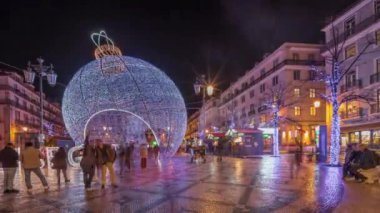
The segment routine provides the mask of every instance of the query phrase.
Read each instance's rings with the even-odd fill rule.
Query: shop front
[[[342,128],[341,141],[342,146],[345,146],[346,144],[357,143],[369,145],[369,147],[379,149],[380,147],[380,126],[376,125],[370,126],[366,126],[365,125],[358,127]]]

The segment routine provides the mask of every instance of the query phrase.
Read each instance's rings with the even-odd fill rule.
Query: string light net
[[[95,60],[82,67],[74,76],[68,85],[65,91],[62,104],[62,111],[65,124],[70,135],[77,144],[82,144],[84,140],[84,132],[89,128],[108,131],[106,134],[108,135],[115,130],[119,131],[113,135],[118,135],[118,142],[128,137],[129,132],[122,129],[131,129],[131,125],[139,125],[134,129],[140,129],[140,131],[151,129],[156,139],[160,145],[161,154],[168,156],[173,155],[179,147],[185,134],[187,119],[187,115],[183,97],[174,83],[165,73],[149,63],[140,59],[124,56],[110,56],[101,58],[103,60]],[[103,65],[115,63],[119,63],[117,72],[105,72]],[[107,117],[111,124],[107,124],[100,122],[90,121],[98,115]],[[126,120],[131,117],[135,120],[132,122],[118,122],[118,119]],[[96,120],[103,120],[100,117]],[[140,127],[145,125],[145,129]]]

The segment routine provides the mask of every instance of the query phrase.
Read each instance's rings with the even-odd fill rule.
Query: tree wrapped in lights
[[[350,72],[352,67],[357,63],[359,59],[373,43],[372,39],[368,38],[366,43],[356,56],[344,59],[342,56],[344,53],[345,40],[339,40],[338,37],[339,31],[332,25],[332,34],[333,44],[327,47],[328,56],[325,59],[326,63],[331,66],[330,72],[313,67],[317,79],[325,82],[328,89],[326,94],[321,95],[324,99],[332,105],[331,139],[330,148],[330,165],[335,166],[339,165],[340,143],[340,121],[339,108],[344,103],[355,100],[368,102],[371,100],[370,93],[363,92],[359,93],[354,91],[343,94],[339,96],[338,90],[339,86],[345,78]],[[351,60],[348,64],[347,59]]]
[[[101,45],[99,39],[92,39],[97,42],[98,49],[95,52],[96,60],[90,62],[82,67],[72,78],[65,91],[62,104],[62,111],[65,125],[70,135],[77,144],[82,144],[84,140],[86,129],[91,119],[97,115],[106,113],[107,117],[114,112],[119,114],[122,112],[134,117],[144,123],[147,129],[151,129],[158,142],[160,142],[157,132],[161,129],[167,129],[171,140],[167,142],[167,146],[161,147],[161,152],[163,155],[170,156],[176,152],[181,143],[185,133],[187,120],[187,114],[183,98],[180,92],[172,80],[163,72],[156,67],[140,59],[120,55],[120,49],[113,47],[113,42],[108,42],[105,44]],[[104,37],[105,40],[110,39],[102,32],[97,35]]]

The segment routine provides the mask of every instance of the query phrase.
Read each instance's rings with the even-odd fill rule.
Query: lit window
[[[300,89],[298,88],[294,88],[294,96],[296,97],[300,97]]]
[[[295,106],[294,109],[294,115],[296,116],[300,116],[301,114],[301,108],[299,106]]]
[[[316,114],[316,109],[313,105],[311,108],[310,106],[310,115],[315,116]]]
[[[345,58],[349,58],[355,56],[356,54],[356,48],[355,44],[353,44],[349,46],[347,48],[346,46],[345,53]]]
[[[376,45],[380,45],[380,30],[376,31],[375,33]]]
[[[316,95],[315,90],[316,89],[310,89],[310,95],[309,93],[310,98],[315,98]]]
[[[265,115],[261,115],[260,117],[260,121],[261,123],[265,123],[266,121]]]

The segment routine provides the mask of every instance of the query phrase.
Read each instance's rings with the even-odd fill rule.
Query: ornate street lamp
[[[43,108],[43,80],[45,76],[47,81],[50,86],[55,86],[57,81],[57,75],[54,71],[53,69],[53,65],[47,66],[43,65],[44,61],[40,56],[37,60],[38,64],[32,64],[29,60],[26,71],[25,69],[24,72],[24,77],[26,82],[30,84],[34,84],[35,76],[38,75],[39,79],[40,111],[40,130],[38,138],[39,142],[39,143],[43,143],[45,136],[43,133],[43,117],[44,113]]]

